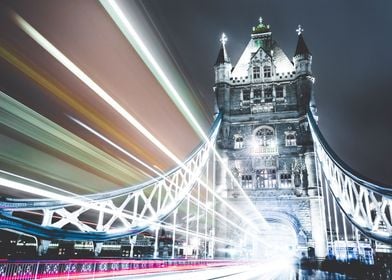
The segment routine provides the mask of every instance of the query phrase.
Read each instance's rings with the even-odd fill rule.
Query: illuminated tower
[[[223,116],[222,126],[217,142],[218,147],[231,172],[238,180],[239,186],[222,170],[218,170],[217,187],[229,200],[263,228],[262,238],[271,244],[275,242],[278,247],[283,248],[292,253],[313,255],[325,257],[324,221],[321,202],[318,192],[314,159],[313,144],[306,116],[309,101],[312,94],[314,80],[311,69],[312,57],[302,35],[303,29],[299,26],[297,30],[298,40],[293,60],[289,59],[273,38],[270,27],[260,17],[258,26],[253,27],[250,40],[235,66],[231,69],[230,60],[226,52],[226,38],[223,34],[221,47],[215,67],[215,91],[218,107]],[[258,210],[270,224],[270,229],[266,229],[252,210],[239,187],[243,189],[256,206]],[[269,253],[253,246],[253,256],[261,256]],[[232,236],[239,242],[250,242],[246,236]]]

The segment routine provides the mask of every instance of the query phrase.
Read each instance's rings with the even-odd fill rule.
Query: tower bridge
[[[305,42],[302,26],[297,26],[298,40],[293,59],[289,58],[273,38],[271,28],[262,18],[252,30],[248,44],[234,68],[225,46],[231,42],[222,34],[218,56],[214,66],[215,76],[214,91],[217,109],[209,133],[205,133],[190,109],[146,48],[116,2],[103,1],[102,5],[157,79],[163,83],[202,140],[200,145],[183,161],[113,98],[69,58],[20,15],[12,13],[11,17],[18,27],[89,88],[131,126],[137,130],[177,165],[169,171],[162,171],[116,143],[76,117],[69,118],[72,123],[105,143],[116,152],[134,160],[147,171],[149,177],[146,181],[114,190],[83,195],[6,170],[0,170],[0,184],[3,194],[0,204],[0,227],[5,235],[15,233],[20,237],[10,241],[14,249],[0,263],[0,276],[6,279],[64,278],[71,279],[122,277],[144,273],[196,273],[205,280],[213,274],[222,277],[254,277],[255,268],[262,262],[262,273],[270,273],[268,269],[281,268],[287,259],[300,259],[308,265],[327,260],[373,265],[378,253],[390,253],[383,256],[390,259],[392,240],[392,188],[371,182],[350,169],[329,146],[318,126],[311,53]],[[107,154],[97,151],[87,142],[1,91],[0,96],[0,124],[7,132],[16,133],[62,153],[61,142],[69,157],[81,155],[85,165],[106,166],[119,178],[127,178],[127,170],[122,161],[109,162]],[[23,69],[6,51],[1,49],[1,57]],[[18,255],[41,260],[14,260]],[[280,275],[271,273],[264,279],[274,279]],[[53,260],[81,256],[85,259]],[[143,277],[163,277],[151,274]],[[202,274],[208,269],[209,276]]]

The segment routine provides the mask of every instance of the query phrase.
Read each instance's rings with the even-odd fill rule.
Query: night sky
[[[295,31],[298,24],[303,25],[305,41],[313,55],[313,70],[316,80],[315,91],[321,129],[328,142],[339,156],[351,167],[365,176],[388,185],[392,184],[391,160],[392,154],[392,108],[392,76],[390,68],[392,63],[392,38],[391,34],[392,20],[392,1],[261,1],[197,0],[193,1],[173,0],[147,0],[141,1],[168,47],[190,81],[195,90],[207,104],[211,104],[214,74],[213,65],[218,54],[220,33],[225,32],[228,37],[227,49],[234,66],[250,38],[251,27],[256,25],[259,17],[263,16],[264,22],[271,25],[273,36],[290,58],[294,54],[297,38]]]
[[[133,20],[139,22],[139,29],[145,41],[157,45],[161,43],[177,64],[164,64],[165,71],[174,79],[195,113],[203,120],[202,126],[207,129],[212,119],[214,99],[212,88],[214,84],[214,64],[219,50],[221,33],[225,32],[228,38],[226,46],[234,66],[249,40],[252,27],[257,25],[260,15],[271,26],[273,37],[290,58],[294,53],[297,41],[296,29],[298,24],[303,25],[305,41],[313,55],[313,71],[316,79],[315,92],[321,130],[332,148],[348,165],[365,176],[388,185],[392,185],[392,174],[389,163],[392,156],[392,111],[390,107],[392,82],[390,67],[392,60],[391,49],[392,1],[297,1],[163,0],[117,1],[127,15]],[[62,94],[75,101],[85,109],[73,107],[46,88],[24,74],[4,59],[0,59],[0,90],[91,143],[122,162],[133,170],[133,163],[76,125],[68,116],[75,116],[131,151],[138,151],[142,158],[164,170],[173,167],[173,162],[169,161],[141,135],[126,123],[100,100],[83,84],[16,26],[9,16],[11,10],[21,15],[103,87],[130,112],[183,159],[199,144],[200,140],[126,39],[100,4],[96,0],[76,1],[50,0],[31,1],[27,0],[9,1],[2,0],[0,4],[0,47],[12,52],[35,71],[46,77],[50,83],[57,84]],[[107,178],[101,183],[103,189],[109,180],[113,186],[120,187],[129,180],[119,182]],[[193,97],[189,97],[183,79],[189,83]],[[150,41],[152,32],[160,38],[161,42]],[[168,61],[164,52],[160,52],[162,61]],[[36,149],[54,153],[37,145]],[[74,163],[64,155],[61,160]],[[135,176],[135,182],[146,178]],[[88,116],[86,109],[96,113]],[[0,134],[7,133],[1,126]],[[28,144],[26,139],[17,139]],[[173,71],[177,65],[179,72]]]

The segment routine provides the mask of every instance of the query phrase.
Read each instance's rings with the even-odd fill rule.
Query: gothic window
[[[262,97],[262,93],[261,89],[255,89],[254,92],[254,98],[257,99],[261,99]]]
[[[287,172],[285,172],[280,175],[280,179],[281,187],[284,188],[290,188],[291,186],[291,174]]]
[[[241,176],[242,182],[242,188],[245,189],[251,189],[252,187],[252,175],[243,175]]]
[[[263,68],[264,74],[264,78],[270,78],[271,76],[271,66],[264,66]]]
[[[243,90],[243,101],[249,101],[250,99],[250,90]]]
[[[274,139],[274,132],[272,128],[267,127],[263,127],[259,129],[258,129],[255,134],[256,138],[256,141],[258,145],[266,147],[268,146],[272,146]]]
[[[243,137],[240,135],[236,134],[235,136],[234,134],[234,149],[239,149],[243,148]]]
[[[256,66],[254,66],[253,69],[253,79],[259,79],[260,77],[260,67]]]
[[[285,144],[287,146],[294,146],[298,145],[296,143],[296,138],[295,133],[286,133]]]
[[[260,170],[256,170],[256,188],[260,189],[263,188],[275,188],[276,186],[276,170],[274,169],[258,169]]]
[[[272,88],[270,87],[266,88],[265,88],[264,92],[265,98],[265,102],[272,102],[273,100]]]
[[[284,96],[283,90],[283,86],[276,86],[275,90],[276,94],[276,98],[283,98]]]
[[[259,104],[261,103],[262,93],[261,89],[254,89],[253,92],[253,103],[255,104]]]

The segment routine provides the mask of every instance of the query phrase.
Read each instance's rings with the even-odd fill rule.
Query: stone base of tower
[[[299,196],[295,195],[294,190],[288,189],[286,190],[278,189],[272,190],[247,190],[247,194],[255,206],[259,214],[256,213],[245,198],[234,191],[228,190],[228,200],[231,205],[241,211],[248,218],[253,221],[260,230],[259,235],[261,242],[249,242],[254,237],[245,236],[239,232],[227,231],[221,229],[220,233],[231,239],[246,245],[249,250],[250,257],[261,258],[268,257],[275,253],[280,254],[291,255],[299,257],[305,256],[312,257],[325,257],[326,252],[324,234],[323,217],[321,214],[320,199],[316,196]],[[255,233],[255,230],[242,221],[241,227],[250,233]]]

